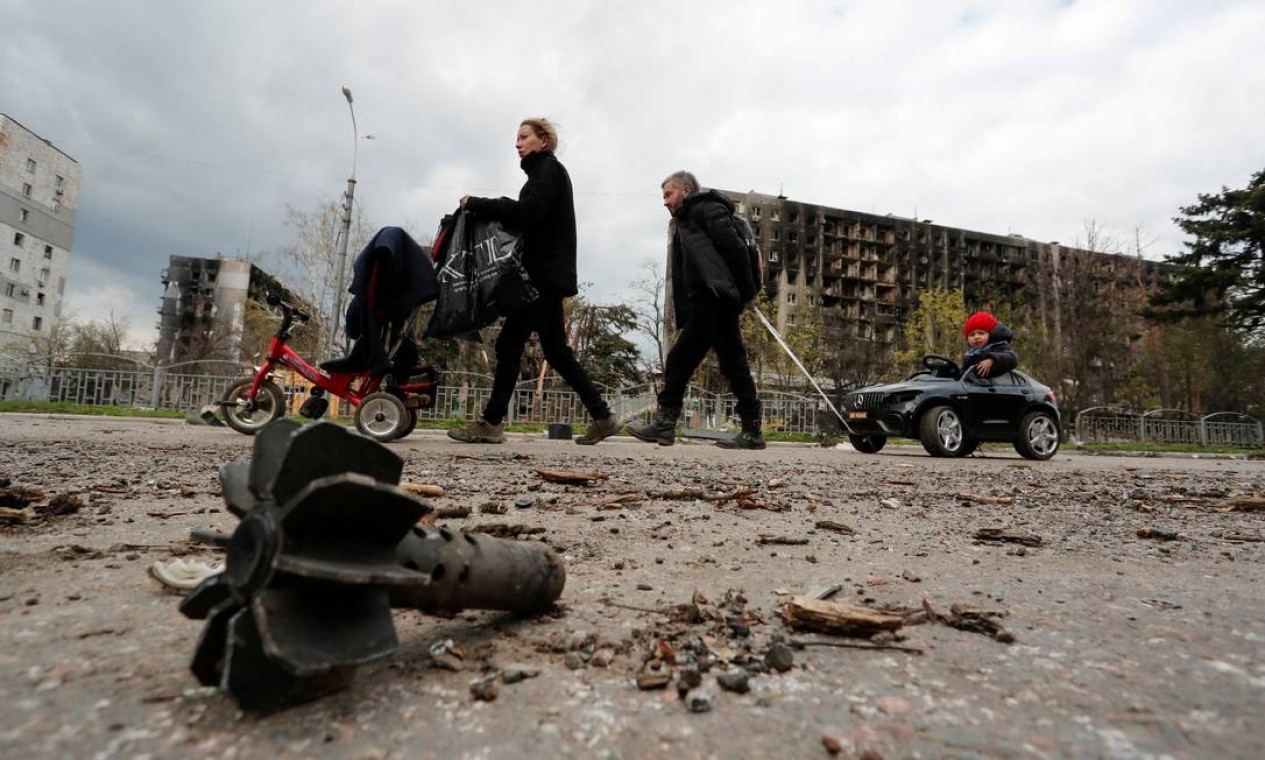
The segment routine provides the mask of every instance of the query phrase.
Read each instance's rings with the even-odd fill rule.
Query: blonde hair
[[[557,128],[549,119],[542,117],[532,117],[524,119],[520,122],[520,126],[528,126],[533,130],[537,137],[543,140],[546,144],[546,148],[551,151],[556,151],[559,143]]]

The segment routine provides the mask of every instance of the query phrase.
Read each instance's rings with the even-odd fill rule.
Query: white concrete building
[[[78,162],[7,115],[0,113],[0,354],[6,347],[15,345],[25,349],[35,337],[48,335],[56,319],[61,315],[72,246],[81,175]]]

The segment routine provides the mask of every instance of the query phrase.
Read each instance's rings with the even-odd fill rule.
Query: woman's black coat
[[[517,199],[469,197],[466,208],[478,216],[503,222],[521,232],[523,237],[523,263],[533,284],[539,289],[565,298],[578,293],[576,221],[572,183],[565,168],[552,152],[539,151],[525,155],[520,164],[528,178]]]

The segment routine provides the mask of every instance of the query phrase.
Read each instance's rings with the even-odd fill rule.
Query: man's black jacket
[[[714,189],[688,195],[678,208],[673,223],[675,230],[672,242],[672,298],[678,325],[687,323],[692,299],[701,293],[710,293],[719,300],[729,302],[736,306],[745,303],[755,296],[757,284],[753,279],[747,246],[735,228],[732,218],[735,208],[731,201]]]
[[[525,155],[520,164],[528,178],[517,199],[469,197],[466,208],[478,216],[503,222],[521,231],[523,242],[523,263],[533,283],[538,289],[565,297],[572,296],[579,292],[576,263],[577,243],[576,222],[572,184],[568,172],[552,152],[540,151]]]

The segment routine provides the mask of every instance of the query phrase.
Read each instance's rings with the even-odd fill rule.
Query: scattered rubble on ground
[[[406,481],[436,509],[427,517],[435,526],[547,544],[564,555],[570,577],[562,603],[547,616],[527,619],[468,612],[426,617],[397,611],[403,645],[393,661],[371,669],[352,692],[259,720],[241,721],[227,700],[197,688],[186,667],[199,630],[175,616],[173,597],[145,576],[151,563],[186,558],[207,564],[222,561],[223,551],[187,539],[192,528],[231,529],[215,477],[218,466],[246,452],[250,439],[199,427],[207,441],[147,441],[120,433],[5,449],[0,468],[39,476],[6,482],[0,489],[37,489],[40,498],[0,507],[0,532],[0,613],[13,636],[0,663],[14,709],[0,730],[24,754],[79,754],[86,743],[121,754],[310,754],[323,748],[352,756],[395,756],[422,740],[415,725],[426,711],[468,732],[435,750],[457,755],[500,742],[608,756],[780,755],[863,757],[986,753],[990,748],[1030,746],[1050,756],[1107,754],[1105,735],[1125,754],[1234,754],[1247,749],[1252,731],[1239,710],[1257,673],[1249,614],[1263,549],[1265,472],[1240,464],[1222,471],[1155,460],[1131,470],[1069,459],[1038,465],[987,456],[962,463],[901,454],[863,457],[820,449],[715,455],[684,444],[667,453],[617,441],[577,453],[574,446],[460,447],[424,440],[401,445]],[[1163,674],[1180,664],[1180,685]]]

